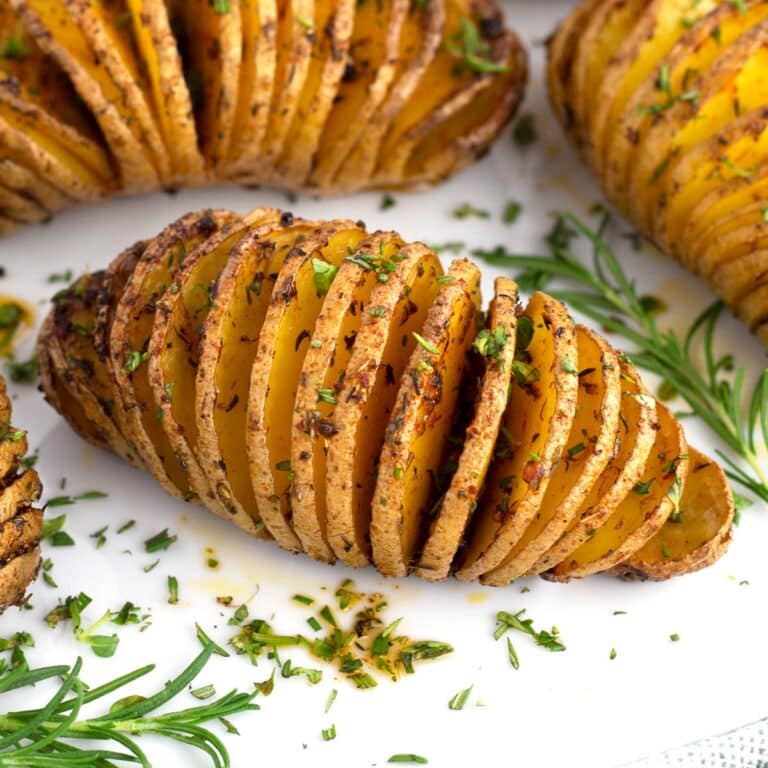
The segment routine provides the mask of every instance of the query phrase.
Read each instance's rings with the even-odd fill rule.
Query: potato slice
[[[107,447],[123,459],[136,466],[141,466],[141,460],[136,451],[120,431],[114,417],[115,404],[117,396],[105,360],[100,356],[94,343],[94,329],[99,308],[98,303],[106,276],[104,272],[96,272],[83,277],[70,288],[60,293],[54,298],[55,308],[53,314],[54,324],[52,330],[57,343],[49,346],[50,360],[69,391],[80,403],[83,413],[103,437]],[[140,243],[133,247],[141,252],[144,244]],[[127,258],[122,255],[117,258]]]
[[[40,384],[45,398],[64,418],[75,433],[85,440],[101,448],[109,448],[108,440],[95,424],[88,419],[79,400],[71,394],[52,362],[52,349],[59,344],[53,333],[53,316],[49,313],[42,325],[38,336],[37,347]]]
[[[134,36],[134,27],[125,0],[95,3],[90,0],[66,0],[66,7],[93,50],[95,59],[120,90],[124,106],[130,110],[140,132],[143,147],[153,166],[162,185],[169,186],[172,178],[170,158],[163,140],[151,90],[151,79],[146,70],[143,50],[137,56],[137,41]]]
[[[37,175],[29,168],[9,158],[0,156],[0,177],[6,187],[37,202],[41,207],[50,212],[60,211],[73,205],[74,201],[64,193]]]
[[[497,442],[503,416],[507,405],[514,365],[518,296],[516,283],[506,278],[498,277],[495,282],[495,295],[489,310],[488,329],[480,334],[475,343],[485,356],[485,364],[479,389],[474,400],[474,413],[463,437],[463,445],[450,483],[431,523],[429,532],[414,573],[429,580],[438,580],[446,578],[474,513]]]
[[[595,159],[595,167],[601,169],[605,168],[605,150],[618,127],[618,122],[634,92],[655,70],[662,59],[672,48],[681,31],[681,20],[687,19],[691,9],[690,0],[650,0],[642,10],[629,34],[611,59],[610,63],[603,72],[595,102],[596,108],[590,122],[590,131]],[[717,5],[716,0],[700,0],[695,9],[696,15],[705,14]]]
[[[279,182],[279,175],[275,171],[275,164],[286,147],[286,142],[310,67],[313,42],[316,36],[315,0],[292,0],[283,3],[279,8],[276,32],[277,54],[272,95],[266,132],[254,178]]]
[[[88,170],[83,177],[83,183],[94,188],[91,199],[98,199],[113,187],[113,171],[94,120],[77,96],[66,74],[39,48],[34,39],[26,30],[8,2],[0,4],[0,44],[18,46],[23,52],[22,56],[0,58],[0,96],[7,116],[9,108],[18,113],[9,117],[10,122],[18,127],[21,114],[29,116],[28,123],[34,118],[34,137],[41,131],[44,137],[43,147],[48,151],[52,151],[75,172],[80,164]]]
[[[630,212],[650,232],[662,231],[653,218],[656,211],[679,197],[676,188],[666,181],[674,177],[677,166],[684,163],[689,152],[708,141],[722,155],[728,153],[721,132],[734,121],[734,99],[742,115],[763,109],[764,101],[758,95],[765,82],[764,72],[768,62],[768,52],[763,52],[762,41],[768,31],[768,22],[764,21],[740,37],[720,57],[708,72],[698,77],[687,77],[683,74],[677,92],[697,93],[695,104],[681,99],[655,124],[642,148],[636,152],[628,179],[620,180],[627,192]],[[675,219],[670,215],[670,230],[666,240],[671,245],[677,242]],[[657,104],[661,97],[657,95],[651,104]]]
[[[172,184],[193,185],[202,182],[205,172],[203,159],[198,146],[197,133],[189,89],[185,82],[180,55],[171,28],[167,5],[161,0],[126,0],[112,9],[113,16],[116,11],[119,26],[124,27],[126,15],[130,14],[132,22],[132,42],[138,52],[145,74],[145,98],[151,101],[154,115],[166,150],[169,156],[171,177],[166,182]]]
[[[48,219],[50,214],[46,209],[42,207],[34,200],[24,196],[12,189],[5,186],[0,183],[0,215],[22,223],[37,223]]]
[[[37,176],[44,179],[65,194],[75,200],[91,202],[97,202],[103,199],[111,189],[111,182],[107,182],[69,150],[67,144],[71,141],[70,147],[78,144],[78,138],[70,133],[61,125],[61,132],[44,113],[27,108],[22,111],[0,99],[0,144],[4,156],[23,166],[32,169]]]
[[[552,474],[537,515],[501,564],[482,578],[483,583],[495,586],[502,586],[525,574],[560,538],[577,518],[585,501],[605,470],[613,454],[619,422],[621,401],[621,381],[618,357],[603,339],[583,326],[577,326],[576,333],[579,367],[579,384],[575,415],[564,453]]]
[[[271,209],[256,209],[242,218],[227,214],[225,223],[218,231],[207,237],[188,254],[173,276],[173,283],[158,302],[149,340],[147,375],[161,427],[178,463],[184,470],[189,486],[189,497],[196,497],[213,511],[250,533],[254,533],[253,521],[247,515],[237,515],[217,502],[217,498],[198,460],[196,450],[199,439],[199,421],[196,409],[196,401],[199,391],[196,385],[204,330],[208,315],[216,304],[217,284],[234,248],[255,227],[275,219],[275,211]]]
[[[247,444],[251,478],[260,515],[267,529],[281,546],[292,551],[301,551],[301,544],[291,525],[291,486],[294,478],[291,463],[291,432],[293,408],[302,366],[323,301],[323,295],[318,293],[316,278],[319,260],[326,262],[330,271],[351,254],[365,232],[353,222],[340,220],[321,225],[305,240],[299,240],[286,258],[278,276],[258,339],[257,350],[251,372],[248,402]]]
[[[583,6],[586,16],[580,14],[582,31],[575,43],[568,96],[573,112],[571,125],[576,146],[583,149],[589,157],[591,141],[588,131],[590,119],[597,107],[595,100],[599,91],[603,71],[626,38],[646,4],[646,0],[632,0],[628,2],[613,0],[606,2],[601,1]]]
[[[440,122],[453,111],[454,103],[459,108],[491,79],[490,75],[480,74],[467,64],[462,52],[467,48],[466,38],[472,36],[478,39],[477,45],[488,49],[480,57],[498,67],[507,64],[505,38],[492,36],[499,27],[499,19],[494,16],[485,17],[485,6],[466,0],[448,0],[445,4],[445,24],[442,31],[442,42],[417,84],[392,121],[378,151],[375,172],[376,183],[380,185],[392,184],[392,178],[399,179],[406,161],[413,148],[413,139],[421,138],[420,134],[429,130],[432,122]]]
[[[561,22],[547,42],[547,84],[550,101],[555,112],[570,138],[575,138],[575,121],[582,119],[580,98],[584,93],[573,91],[573,82],[576,77],[575,59],[583,29],[593,15],[599,11],[604,0],[584,0]]]
[[[357,3],[354,14],[352,38],[347,55],[347,62],[334,104],[324,123],[310,181],[311,186],[323,189],[332,187],[336,173],[385,98],[397,70],[401,30],[410,6],[409,0],[380,0],[382,1]]]
[[[561,303],[538,291],[533,295],[522,317],[518,320],[515,379],[504,418],[502,433],[488,477],[456,575],[460,580],[473,580],[497,567],[520,539],[539,511],[552,474],[566,448],[576,408],[579,364],[574,325]]]
[[[628,559],[614,568],[614,573],[626,580],[661,580],[699,570],[710,565],[722,556],[730,544],[735,511],[730,487],[722,468],[695,449],[690,449],[690,469],[683,491],[678,514],[670,516],[658,533]]]
[[[299,239],[308,237],[318,226],[316,222],[301,220],[274,210],[265,212],[264,222],[252,227],[233,248],[217,283],[216,302],[205,318],[195,385],[194,404],[198,435],[195,453],[208,485],[220,506],[237,519],[249,521],[251,530],[255,535],[270,537],[261,520],[251,481],[247,442],[247,408],[250,379],[260,333],[278,274],[287,255]]]
[[[28,30],[42,50],[51,56],[68,75],[79,95],[96,118],[107,142],[120,167],[123,187],[131,192],[155,189],[159,183],[157,170],[146,146],[142,127],[129,104],[126,92],[127,83],[115,81],[105,68],[101,66],[92,46],[84,32],[73,19],[64,0],[8,0],[23,19]]]
[[[277,45],[276,32],[278,21],[278,12],[276,0],[244,0],[240,5],[242,36],[242,58],[236,109],[226,167],[223,172],[232,179],[240,175],[253,175],[253,168],[258,167],[262,146],[268,125],[270,104],[273,96],[277,63]]]
[[[768,156],[768,115],[763,108],[745,114],[731,121],[720,131],[697,145],[679,159],[669,164],[656,182],[656,195],[650,214],[653,227],[650,231],[657,242],[668,243],[674,241],[680,228],[684,227],[684,220],[700,199],[719,186],[723,180],[738,177],[750,177],[756,165],[763,162]],[[766,77],[765,72],[761,69],[758,77]]]
[[[209,167],[216,168],[225,160],[235,121],[243,46],[240,2],[213,3],[208,0],[174,0],[170,5],[171,17],[179,22],[174,26],[188,85],[190,89],[201,148]]]
[[[305,82],[282,148],[282,154],[276,164],[276,175],[282,186],[297,190],[304,187],[311,171],[325,122],[332,108],[345,70],[350,43],[357,0],[315,0],[313,27],[314,39]]]
[[[0,522],[0,563],[8,562],[20,552],[26,551],[39,543],[42,526],[42,515],[40,510],[30,509],[23,509],[19,511],[12,507],[13,517],[4,522]],[[11,492],[16,482],[5,488],[0,493],[1,497]],[[40,484],[38,478],[37,483],[37,498],[40,494]],[[30,472],[26,474],[36,477],[36,473]]]
[[[389,419],[394,407],[398,386],[417,342],[412,334],[421,330],[438,291],[442,267],[434,253],[421,244],[405,245],[398,235],[388,232],[372,265],[386,280],[377,285],[371,296],[368,312],[364,315],[346,371],[342,387],[337,396],[328,442],[326,494],[328,543],[337,557],[349,565],[358,567],[369,563],[371,508],[379,460]]]
[[[655,536],[670,516],[678,511],[689,467],[688,448],[682,428],[663,403],[656,402],[658,424],[655,442],[645,466],[642,477],[611,515],[596,531],[593,536],[547,574],[553,580],[566,581],[607,570],[623,562]]]
[[[387,163],[390,172],[399,166],[400,178],[390,180],[392,185],[405,185],[431,183],[444,178],[483,155],[516,110],[523,95],[527,72],[526,52],[515,34],[502,32],[498,37],[494,32],[492,51],[489,58],[506,66],[506,71],[478,78],[467,88],[444,104],[409,132],[410,152],[400,152],[398,157]],[[503,31],[503,23],[499,17],[489,17],[484,21],[489,25],[497,23],[492,20],[498,18],[498,28]]]
[[[453,262],[428,313],[403,376],[386,431],[378,468],[378,476],[373,497],[370,533],[373,561],[380,573],[392,576],[405,576],[423,543],[429,521],[429,512],[440,493],[434,484],[449,451],[448,439],[457,416],[460,390],[469,350],[476,336],[480,309],[480,272],[470,261]]]
[[[655,441],[656,401],[644,388],[637,372],[625,359],[621,359],[621,408],[620,419],[614,440],[614,445],[609,462],[582,502],[579,509],[562,535],[529,569],[528,575],[536,575],[548,570],[566,558],[594,535],[596,530],[605,522],[632,489],[641,479],[651,449]]]
[[[172,291],[178,268],[195,248],[228,223],[233,222],[235,227],[242,226],[233,213],[206,211],[186,215],[169,226],[149,244],[136,265],[115,309],[109,340],[109,367],[119,396],[115,405],[147,467],[171,494],[183,499],[189,498],[192,490],[185,469],[178,461],[165,432],[154,401],[148,372],[149,348],[157,304],[168,288]],[[200,305],[207,305],[210,300],[209,287],[207,283],[184,287],[196,291]]]
[[[350,191],[366,186],[376,169],[382,143],[391,127],[404,108],[425,76],[440,46],[446,22],[446,9],[443,0],[426,0],[423,4],[413,2],[401,28],[396,69],[389,92],[359,136],[358,140],[339,168],[334,185],[335,190]]]
[[[740,89],[740,70],[749,58],[757,30],[747,31],[766,18],[768,11],[764,6],[753,4],[746,15],[726,2],[697,23],[679,39],[662,62],[665,78],[659,83],[659,72],[653,72],[631,98],[607,152],[605,181],[609,195],[621,205],[637,212],[638,221],[644,220],[647,201],[655,186],[650,182],[665,159],[679,156],[707,136],[713,134],[733,117],[732,104]]]
[[[370,309],[371,292],[379,282],[379,273],[358,261],[346,259],[339,268],[325,296],[304,361],[297,388],[292,425],[291,466],[294,477],[291,487],[291,502],[293,527],[306,552],[316,559],[332,563],[336,557],[327,542],[327,459],[328,441],[333,431],[333,414],[363,317]],[[353,246],[362,253],[377,253],[390,236],[386,233],[378,233]],[[318,275],[323,289],[322,278],[322,272]]]

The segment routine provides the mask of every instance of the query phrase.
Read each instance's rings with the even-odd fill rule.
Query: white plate
[[[252,616],[273,617],[277,630],[302,631],[304,618],[289,599],[296,592],[318,595],[351,575],[362,589],[383,591],[390,598],[389,618],[405,617],[402,628],[411,637],[451,641],[456,652],[393,684],[384,681],[373,691],[357,691],[326,668],[322,684],[310,688],[303,679],[280,680],[260,711],[235,719],[242,736],[225,736],[236,767],[267,761],[298,766],[382,766],[392,753],[415,752],[435,766],[486,764],[610,766],[765,716],[768,678],[764,646],[768,592],[764,554],[768,536],[768,510],[760,503],[746,511],[728,556],[709,570],[662,584],[626,584],[604,576],[562,586],[531,578],[504,589],[379,578],[371,569],[355,572],[289,555],[270,544],[253,541],[207,512],[172,500],[149,477],[78,440],[32,386],[13,386],[16,424],[28,429],[48,496],[94,489],[108,491],[109,499],[62,508],[77,546],[47,550],[59,589],[36,583],[31,612],[11,611],[0,619],[0,636],[24,627],[34,634],[37,646],[28,655],[37,664],[70,662],[83,653],[86,679],[93,683],[152,660],[160,667],[153,679],[158,686],[196,653],[195,621],[223,643],[233,632],[214,596],[226,594],[247,602]],[[397,228],[406,238],[437,242],[460,239],[473,247],[503,244],[515,251],[540,251],[552,210],[567,208],[584,215],[601,194],[566,143],[545,99],[542,41],[567,10],[568,3],[519,2],[508,6],[508,18],[529,44],[532,63],[531,87],[525,109],[535,112],[539,141],[522,152],[505,132],[489,156],[451,181],[424,194],[396,194],[397,206],[380,212],[378,193],[318,202],[304,196],[291,205],[280,192],[219,188],[125,200],[60,215],[51,223],[0,241],[0,262],[8,271],[0,290],[38,303],[41,315],[55,286],[46,283],[49,273],[103,267],[124,245],[154,233],[180,213],[208,205],[245,210],[264,203],[288,206],[303,216],[363,218],[370,227]],[[62,597],[83,590],[93,597],[89,618],[129,600],[152,612],[152,625],[142,634],[134,627],[120,628],[120,646],[113,660],[101,660],[73,639],[69,626],[48,630],[41,618]],[[707,287],[648,249],[635,254],[627,244],[621,254],[628,270],[644,287],[663,296],[671,308],[664,321],[685,324],[712,299]],[[516,636],[520,670],[510,668],[504,643],[492,640],[495,611],[526,609],[538,628],[558,625],[568,650],[556,655]],[[197,683],[215,682],[219,692],[268,677],[270,662],[252,668],[246,658],[215,659]],[[763,350],[731,319],[722,322],[722,342],[755,367],[761,364]],[[142,540],[166,527],[180,537],[147,575]],[[206,764],[196,756],[146,741],[157,766]],[[718,444],[704,427],[692,420],[685,423],[691,441],[710,454]],[[466,201],[493,212],[490,220],[452,218],[451,209]],[[507,200],[523,202],[523,218],[511,227],[499,217]],[[447,700],[472,683],[474,691],[464,711],[449,711]],[[180,579],[181,604],[167,606],[167,575]],[[97,551],[89,534],[108,522],[107,545]],[[205,547],[213,547],[222,565],[216,572],[206,568]],[[330,714],[324,714],[325,699],[334,686],[340,691]],[[319,732],[334,722],[339,736],[325,743]],[[484,294],[489,296],[495,270],[485,267]],[[138,524],[119,537],[114,529],[132,517]]]

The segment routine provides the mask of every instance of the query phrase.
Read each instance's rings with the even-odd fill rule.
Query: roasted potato
[[[661,578],[702,568],[727,550],[732,522],[732,497],[719,467],[689,450],[680,423],[644,389],[634,369],[596,333],[573,323],[562,303],[538,291],[522,310],[514,281],[499,278],[488,318],[480,310],[480,271],[467,260],[455,261],[445,275],[435,253],[392,232],[367,233],[359,221],[306,221],[274,209],[257,209],[241,217],[229,211],[202,211],[184,216],[155,237],[124,251],[107,270],[83,276],[59,296],[38,340],[42,383],[49,400],[83,437],[149,469],[173,495],[202,504],[256,537],[273,538],[284,549],[359,567],[372,562],[385,576],[415,573],[433,580],[449,575],[499,586],[531,572],[559,581],[610,570],[625,576]],[[93,325],[93,334],[81,334],[83,323]]]
[[[766,278],[764,252],[768,246],[768,125],[766,91],[768,64],[768,5],[757,0],[739,3],[704,0],[692,4],[686,0],[584,0],[554,34],[549,44],[548,83],[555,112],[583,158],[599,178],[610,202],[630,219],[649,240],[706,279],[728,307],[768,344],[768,291],[762,290]]]
[[[0,42],[14,52],[7,62],[0,59],[0,157],[21,166],[60,194],[1,205],[2,232],[31,223],[80,201],[97,201],[112,195],[228,181],[328,194],[365,189],[412,187],[438,183],[483,154],[515,112],[523,94],[527,72],[526,56],[517,37],[505,27],[497,0],[382,0],[363,4],[348,0],[259,0],[213,3],[208,0],[0,0]]]
[[[0,613],[10,606],[22,604],[26,598],[28,586],[36,577],[41,565],[40,542],[43,512],[35,507],[43,490],[38,475],[33,469],[24,468],[20,461],[27,450],[26,433],[11,426],[11,406],[4,379],[0,378]]]

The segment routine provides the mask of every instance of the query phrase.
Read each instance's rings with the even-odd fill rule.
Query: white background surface
[[[159,664],[152,683],[158,687],[197,653],[196,620],[222,643],[233,633],[214,597],[233,594],[236,605],[247,600],[252,617],[271,618],[278,632],[305,631],[304,612],[291,605],[290,596],[297,592],[319,596],[351,575],[361,589],[382,591],[390,598],[389,619],[405,616],[401,629],[414,639],[438,639],[453,643],[456,652],[393,685],[383,679],[375,690],[358,691],[325,668],[323,683],[312,688],[301,678],[279,680],[260,711],[234,719],[242,736],[225,736],[236,768],[258,764],[353,767],[384,764],[392,753],[413,752],[426,756],[430,765],[610,766],[765,716],[768,679],[765,650],[767,583],[764,553],[768,539],[768,510],[760,503],[745,512],[728,556],[707,571],[661,584],[625,584],[604,576],[560,586],[529,578],[504,589],[383,579],[370,569],[354,573],[288,554],[271,544],[253,541],[211,514],[168,498],[150,477],[81,442],[28,384],[13,386],[16,425],[28,429],[32,446],[40,448],[39,468],[49,496],[95,489],[109,492],[109,498],[50,511],[67,513],[67,528],[78,546],[50,549],[58,590],[37,582],[31,612],[10,611],[0,619],[0,637],[25,627],[38,643],[28,656],[36,665],[72,662],[79,653],[85,657],[84,678],[92,684],[152,660]],[[381,212],[378,194],[322,202],[303,197],[290,205],[281,193],[221,188],[119,201],[101,207],[74,211],[0,242],[0,263],[8,270],[0,291],[27,298],[45,312],[45,301],[57,287],[45,282],[50,272],[104,267],[126,244],[155,233],[181,212],[210,205],[243,211],[261,204],[285,206],[304,216],[364,218],[369,227],[396,228],[408,239],[465,241],[470,247],[504,245],[514,251],[540,251],[552,210],[567,208],[582,214],[601,196],[562,137],[545,99],[541,41],[565,13],[568,3],[521,2],[507,5],[509,20],[529,43],[533,75],[525,110],[534,111],[540,140],[523,152],[504,134],[490,156],[439,188],[423,194],[396,194],[397,207]],[[41,620],[59,599],[83,590],[93,597],[89,620],[130,600],[152,613],[152,625],[141,634],[136,627],[117,628],[121,644],[113,660],[101,660],[75,641],[67,624],[50,631]],[[650,250],[635,254],[627,244],[621,251],[628,271],[671,305],[664,322],[685,324],[712,299],[706,287]],[[495,611],[525,609],[541,629],[557,624],[568,651],[554,655],[521,635],[513,638],[520,658],[519,672],[509,666],[504,643],[492,640]],[[195,684],[215,683],[218,693],[269,677],[271,662],[252,667],[246,657],[215,658]],[[740,326],[728,319],[722,324],[721,340],[756,369],[765,354]],[[142,541],[166,527],[180,537],[149,574],[142,569],[157,556],[144,554]],[[157,766],[204,766],[202,758],[144,741]],[[490,221],[452,219],[450,211],[466,200],[493,213]],[[717,446],[706,429],[691,420],[687,425],[690,440],[709,453]],[[512,227],[500,222],[504,204],[513,199],[524,203],[523,217]],[[447,700],[472,683],[475,688],[464,711],[449,711]],[[180,579],[181,604],[167,606],[167,575]],[[98,551],[88,534],[109,522],[107,545]],[[215,572],[205,566],[205,547],[212,546],[222,566]],[[323,714],[327,695],[334,686],[340,693],[329,715]],[[337,740],[323,743],[320,731],[335,723]],[[133,517],[137,526],[118,538],[114,529]],[[484,293],[489,297],[494,271],[485,266]],[[179,707],[196,701],[182,695]]]

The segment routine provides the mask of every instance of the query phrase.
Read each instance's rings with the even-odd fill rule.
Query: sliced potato
[[[293,408],[302,366],[323,301],[323,294],[318,292],[317,273],[318,261],[327,262],[326,271],[331,273],[351,254],[365,232],[353,222],[340,220],[320,226],[304,240],[299,240],[285,260],[276,281],[260,333],[250,378],[247,437],[250,474],[260,515],[268,530],[280,545],[289,550],[301,551],[301,543],[292,528],[291,491],[293,472],[291,465],[291,432]]]
[[[37,203],[36,201],[22,195],[10,188],[0,184],[0,215],[18,222],[25,223],[37,223],[48,219],[50,215],[48,211]]]
[[[318,223],[298,219],[276,211],[265,211],[265,222],[253,226],[234,247],[217,283],[216,300],[205,320],[195,383],[195,414],[198,436],[195,454],[208,484],[219,505],[235,518],[250,521],[251,531],[256,535],[270,537],[261,520],[251,480],[247,442],[247,409],[250,379],[260,333],[278,274],[286,257],[300,238],[305,238],[313,232]]]
[[[92,46],[82,29],[76,24],[64,0],[8,0],[24,21],[27,29],[43,51],[49,54],[68,75],[79,95],[96,118],[107,142],[120,167],[123,187],[131,191],[156,189],[160,181],[154,163],[144,143],[143,129],[131,108],[125,90],[127,83],[115,81],[107,70],[101,66]]]
[[[489,311],[488,329],[477,338],[486,345],[481,347],[486,357],[481,383],[475,399],[472,419],[464,435],[463,446],[448,488],[434,516],[415,571],[417,575],[430,580],[438,580],[446,578],[475,510],[496,445],[503,416],[507,405],[514,365],[518,296],[516,283],[506,278],[498,277],[495,282],[495,295]]]
[[[753,54],[755,34],[742,34],[766,17],[768,11],[759,5],[753,5],[747,16],[726,2],[695,25],[678,40],[663,62],[665,76],[659,88],[659,72],[654,72],[638,89],[631,99],[608,152],[611,160],[606,165],[606,182],[611,195],[642,217],[656,186],[651,181],[662,163],[680,156],[702,139],[715,133],[733,117],[733,98],[740,98],[742,69]],[[753,100],[745,94],[745,112]]]
[[[66,7],[93,50],[95,60],[120,90],[124,107],[130,111],[140,133],[141,143],[163,186],[170,186],[172,177],[170,158],[164,142],[151,90],[152,86],[146,71],[144,55],[150,52],[144,50],[139,54],[130,12],[125,0],[95,3],[88,0],[66,0]]]
[[[190,252],[229,222],[241,226],[234,214],[224,211],[205,211],[186,215],[170,225],[149,244],[139,260],[116,306],[109,339],[109,366],[119,396],[116,406],[147,466],[167,491],[180,498],[189,498],[191,490],[187,473],[178,461],[166,434],[154,400],[148,373],[149,347],[157,304],[168,288],[172,291],[176,271]],[[210,301],[209,287],[206,283],[194,286],[202,306]]]
[[[125,10],[120,3],[117,9],[113,7],[112,14],[118,13],[118,25],[124,27],[125,14],[130,12],[133,36],[132,41],[138,52],[147,81],[143,86],[146,98],[151,100],[153,110],[165,148],[169,156],[171,176],[166,183],[192,185],[202,182],[204,175],[204,162],[198,146],[197,133],[189,89],[185,82],[180,56],[172,31],[167,6],[163,0],[125,0]]]
[[[337,171],[362,134],[375,112],[386,96],[397,69],[401,30],[410,6],[409,0],[380,0],[382,1],[357,3],[346,65],[334,104],[324,123],[310,183],[312,187],[331,188]]]
[[[658,424],[655,441],[643,471],[642,478],[611,515],[595,532],[591,538],[548,573],[554,580],[565,581],[607,570],[624,561],[656,535],[672,513],[677,513],[689,468],[688,446],[681,426],[662,402],[656,402]]]
[[[56,340],[56,344],[50,344],[48,353],[52,364],[68,390],[80,403],[83,413],[103,438],[108,448],[125,460],[137,466],[141,464],[138,453],[121,432],[114,417],[115,404],[117,397],[106,363],[99,354],[94,344],[94,330],[99,307],[98,303],[104,283],[105,272],[97,272],[85,276],[69,289],[58,294],[54,299],[55,309],[52,315],[54,322],[52,330]]]
[[[346,65],[347,54],[349,49],[357,0],[315,0],[313,28],[314,38],[310,61],[306,77],[290,127],[287,132],[281,156],[276,162],[276,174],[282,185],[292,189],[304,186],[311,171],[325,122],[333,106]]]
[[[428,121],[434,125],[428,132],[419,130],[426,135],[414,147],[403,170],[403,179],[397,182],[398,186],[418,184],[433,184],[448,177],[462,167],[478,159],[487,152],[491,143],[507,123],[519,104],[524,92],[523,84],[527,76],[527,65],[524,49],[515,36],[510,34],[507,38],[509,55],[506,73],[487,82],[481,87],[468,90],[441,111],[444,119]]]
[[[42,559],[39,545],[5,563],[0,563],[0,612],[11,606],[22,605],[25,599],[27,586],[36,579],[40,568]]]
[[[619,422],[621,401],[621,381],[618,357],[603,339],[583,326],[577,326],[576,333],[579,367],[576,410],[566,448],[552,474],[537,515],[499,566],[482,577],[483,583],[496,586],[504,585],[525,574],[553,545],[577,518],[585,501],[605,470],[613,454]]]
[[[424,540],[429,522],[429,512],[440,494],[435,482],[449,450],[448,440],[457,414],[460,390],[469,350],[476,336],[480,306],[480,272],[470,261],[454,261],[439,290],[417,339],[418,343],[407,364],[385,433],[373,499],[370,532],[373,562],[383,575],[402,576],[407,574]]]
[[[46,119],[42,114],[28,110],[22,112],[0,100],[0,144],[4,156],[30,169],[39,177],[44,179],[72,199],[90,202],[97,202],[103,199],[112,186],[68,150],[65,145],[69,138],[65,130],[61,135],[45,130]]]
[[[382,144],[393,123],[409,101],[424,76],[437,53],[446,23],[446,5],[440,0],[426,0],[423,4],[413,2],[401,28],[397,64],[389,92],[359,136],[356,143],[339,168],[335,181],[334,188],[342,190],[352,190],[360,188],[375,172]]]
[[[267,127],[258,162],[259,166],[254,175],[259,180],[268,179],[279,183],[279,175],[275,171],[275,164],[286,147],[286,142],[310,66],[313,41],[316,35],[315,0],[291,0],[283,3],[278,12],[276,37],[277,53],[272,94]]]
[[[5,186],[25,197],[32,199],[49,212],[59,211],[71,206],[75,202],[63,192],[42,178],[38,176],[29,168],[9,158],[0,157],[0,176]]]
[[[621,414],[610,459],[596,483],[592,487],[568,527],[559,538],[537,561],[529,570],[529,575],[541,574],[563,560],[590,539],[641,479],[651,449],[655,441],[656,401],[643,386],[635,369],[625,360],[621,360]]]
[[[269,113],[274,91],[277,62],[277,36],[278,12],[276,0],[243,0],[240,5],[242,36],[242,60],[240,68],[240,79],[237,102],[225,172],[226,176],[235,179],[239,175],[254,175],[253,168],[258,167],[261,149],[269,122]]]
[[[358,567],[368,563],[370,554],[369,528],[379,458],[400,382],[416,343],[413,333],[422,330],[429,309],[437,295],[442,268],[435,254],[421,244],[406,245],[395,233],[386,233],[373,264],[385,280],[377,285],[372,294],[368,311],[363,318],[334,411],[328,442],[326,502],[328,543],[337,557],[347,564]]]
[[[614,573],[627,580],[662,580],[706,567],[720,558],[730,543],[735,512],[732,494],[725,474],[719,466],[695,449],[690,449],[690,468],[681,499],[678,514],[670,516],[662,528],[643,547],[614,569]]]
[[[316,559],[332,563],[336,557],[327,542],[327,459],[328,441],[333,431],[333,414],[364,314],[370,310],[371,293],[379,281],[379,273],[356,260],[344,259],[328,289],[315,325],[299,378],[294,407],[291,447],[291,467],[294,477],[291,486],[291,501],[293,527],[306,552]],[[385,233],[380,233],[355,244],[358,250],[365,253],[377,253],[389,236]]]
[[[502,437],[497,446],[484,491],[480,499],[456,575],[461,580],[475,579],[498,566],[518,542],[539,511],[552,474],[566,449],[576,406],[579,364],[574,326],[563,305],[538,291],[532,297],[522,317],[518,320],[515,379],[503,423]]]
[[[225,160],[236,115],[243,44],[240,2],[215,3],[204,0],[175,0],[170,4],[171,16],[178,21],[175,27],[188,84],[192,92],[192,106],[195,112],[200,144],[207,163],[214,169]]]
[[[416,180],[425,182],[446,177],[487,149],[488,145],[506,123],[520,100],[527,70],[524,49],[515,35],[505,31],[498,8],[471,22],[467,16],[461,16],[461,24],[474,24],[483,31],[481,44],[489,49],[482,57],[484,65],[469,64],[454,57],[453,67],[466,70],[469,77],[442,101],[431,105],[431,109],[410,125],[393,145],[384,144],[376,175],[376,183],[380,185],[406,185]],[[425,93],[415,92],[412,99],[422,102],[426,93],[433,94],[435,90],[429,70],[423,82]],[[484,71],[482,67],[494,68],[499,71]],[[405,106],[403,114],[411,108],[410,103]]]
[[[252,228],[275,219],[274,209],[256,209],[243,218],[227,213],[222,227],[209,236],[204,236],[203,241],[188,254],[173,276],[173,282],[158,303],[149,340],[147,374],[162,429],[179,465],[183,467],[189,486],[190,495],[198,498],[216,513],[251,533],[255,533],[252,519],[246,515],[239,515],[217,502],[217,496],[199,463],[197,450],[200,426],[196,404],[199,391],[196,385],[203,345],[202,338],[210,312],[216,306],[218,281],[227,264],[233,250]]]

